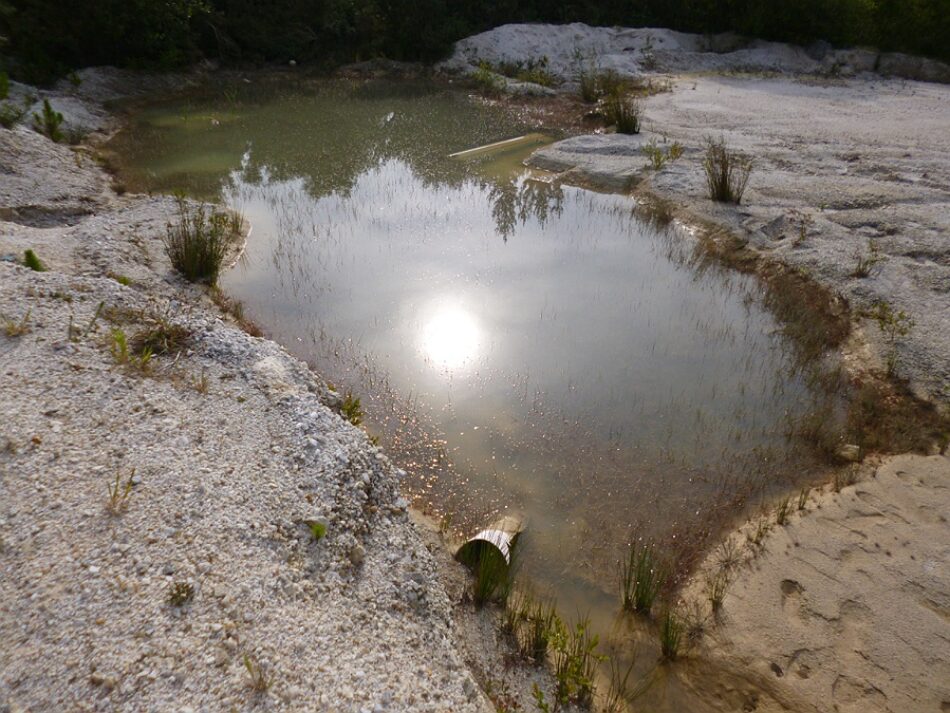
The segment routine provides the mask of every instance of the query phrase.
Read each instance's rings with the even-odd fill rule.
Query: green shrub
[[[4,71],[0,71],[0,100],[5,100],[9,95],[9,78],[8,74]]]
[[[719,140],[707,139],[706,155],[703,163],[710,198],[715,201],[740,204],[752,170],[752,161],[739,155],[725,146],[724,138]]]
[[[668,162],[674,161],[682,156],[684,149],[679,143],[675,141],[667,146],[665,150],[659,146],[655,138],[642,147],[642,152],[646,155],[649,160],[653,170],[660,170]]]
[[[11,103],[4,103],[0,108],[0,125],[7,129],[10,129],[21,120],[26,113],[26,109],[17,106]]]
[[[490,96],[497,96],[503,93],[505,88],[505,84],[503,80],[492,68],[487,62],[481,62],[472,74],[472,78],[479,90],[483,93]]]
[[[178,196],[178,222],[167,224],[164,242],[166,252],[174,268],[190,282],[205,282],[214,286],[229,250],[240,235],[241,218],[210,210],[203,204],[190,208],[184,196]]]
[[[48,100],[44,100],[43,105],[42,114],[33,113],[33,126],[36,131],[48,137],[53,141],[58,143],[62,141],[64,137],[61,128],[64,118],[62,114],[54,110]]]
[[[43,272],[47,271],[47,267],[42,263],[36,254],[31,248],[24,251],[24,265],[34,271],[39,272]]]

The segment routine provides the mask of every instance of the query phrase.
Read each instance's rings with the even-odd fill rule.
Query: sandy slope
[[[855,713],[941,711],[950,706],[950,530],[950,460],[945,456],[900,456],[887,461],[855,485],[811,494],[804,510],[794,512],[786,526],[775,525],[760,549],[749,544],[746,536],[758,525],[754,522],[731,539],[743,562],[728,569],[734,582],[727,591],[718,624],[709,628],[701,655],[722,666],[730,675],[699,676],[691,683],[699,690],[732,701],[724,681],[740,689],[738,681],[752,683],[758,691],[758,712],[786,710]],[[711,555],[686,598],[704,599],[706,574],[720,571],[724,548]]]
[[[22,127],[0,134],[0,501],[0,711],[147,710],[483,711],[488,705],[457,651],[450,602],[437,578],[435,561],[410,522],[397,486],[401,473],[356,429],[332,410],[338,400],[307,367],[267,340],[251,337],[229,322],[195,289],[173,275],[160,241],[175,205],[168,197],[115,196],[91,158]],[[160,319],[186,329],[190,336],[181,350],[154,358],[147,374],[114,361],[110,333],[119,327],[130,337]],[[135,471],[131,496],[123,513],[110,513],[108,489],[118,473],[124,485]],[[37,274],[18,264],[25,248],[34,248],[51,270]],[[263,670],[270,690],[254,693],[244,657]],[[194,597],[181,607],[170,603],[172,586],[188,584]],[[304,521],[321,519],[327,523],[327,536],[317,542]],[[6,335],[6,323],[26,327],[20,335]],[[127,286],[107,275],[131,279]]]

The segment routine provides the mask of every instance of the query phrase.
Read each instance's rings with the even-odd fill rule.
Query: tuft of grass
[[[361,407],[361,403],[360,398],[353,396],[352,392],[348,390],[345,395],[340,407],[340,414],[353,425],[358,427],[363,421],[364,413]]]
[[[714,614],[718,615],[721,610],[725,595],[731,582],[728,569],[724,568],[720,568],[715,574],[707,574],[705,578],[705,589],[706,597],[710,604]]]
[[[135,334],[130,343],[131,348],[134,355],[140,357],[149,352],[151,356],[157,356],[180,353],[188,343],[192,335],[191,331],[183,326],[174,324],[162,318],[156,318],[152,325]]]
[[[806,510],[805,509],[808,497],[808,488],[804,488],[799,492],[797,508],[800,511]]]
[[[174,268],[190,282],[204,282],[215,286],[229,249],[239,237],[243,220],[240,216],[211,210],[203,204],[190,207],[184,196],[180,194],[177,199],[178,219],[176,223],[167,223],[164,241],[165,250]]]
[[[208,394],[210,383],[206,373],[203,369],[201,374],[192,377],[191,386],[198,393],[204,395]]]
[[[668,661],[674,661],[680,656],[684,630],[683,624],[673,610],[666,608],[661,616],[658,632],[662,659]]]
[[[266,693],[270,688],[272,684],[272,680],[267,675],[260,663],[259,663],[246,652],[243,657],[243,663],[249,678],[249,683],[253,691],[260,694]]]
[[[869,240],[867,253],[863,252],[859,249],[855,251],[854,256],[856,263],[855,268],[851,271],[851,276],[857,278],[867,278],[873,273],[878,264],[884,261],[879,249],[873,240]]]
[[[750,545],[754,547],[759,547],[763,545],[766,537],[771,530],[772,526],[771,522],[767,517],[763,516],[757,519],[754,527],[751,527],[746,533],[746,538]]]
[[[44,272],[48,270],[32,249],[28,249],[24,251],[24,257],[23,264],[32,270],[38,272]]]
[[[19,337],[30,332],[29,322],[31,315],[31,308],[27,310],[19,321],[12,320],[3,316],[4,327],[3,328],[4,334],[8,337]]]
[[[194,588],[189,582],[179,581],[172,584],[169,590],[168,599],[170,605],[174,607],[181,607],[193,600],[194,594]]]
[[[636,663],[636,658],[632,659],[628,667],[624,669],[618,664],[615,658],[610,658],[610,677],[608,690],[602,701],[602,713],[624,713],[628,710],[627,702],[631,696],[630,679]]]
[[[638,544],[634,542],[630,547],[627,559],[620,564],[621,595],[622,605],[625,610],[646,614],[650,613],[654,602],[668,575],[668,568],[658,557],[655,546],[651,543]]]
[[[618,91],[607,96],[604,102],[604,114],[608,124],[613,125],[618,133],[627,134],[639,134],[641,126],[642,112],[642,107],[636,99],[632,99],[622,92]]]
[[[127,276],[115,273],[109,273],[106,275],[120,284],[128,287],[132,285],[132,280]]]
[[[743,157],[727,147],[723,138],[716,140],[707,137],[706,144],[706,154],[703,164],[710,198],[715,201],[740,204],[748,182],[753,166],[752,160]]]
[[[524,604],[524,608],[520,618],[526,623],[519,644],[523,655],[533,660],[535,664],[542,665],[545,661],[550,645],[559,623],[553,602],[538,601],[533,604],[529,601]]]
[[[133,484],[132,479],[135,473],[134,467],[125,482],[123,482],[120,473],[116,473],[115,481],[108,486],[108,494],[107,509],[114,515],[119,515],[127,510],[133,489]]]
[[[778,504],[775,511],[776,525],[783,526],[787,524],[789,515],[791,511],[790,497],[785,497]]]
[[[46,136],[56,143],[61,142],[64,137],[61,128],[64,121],[63,115],[53,109],[48,99],[44,99],[43,104],[42,113],[33,113],[33,129]]]

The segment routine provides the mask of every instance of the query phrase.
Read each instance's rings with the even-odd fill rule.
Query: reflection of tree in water
[[[529,218],[535,218],[543,228],[549,218],[560,216],[563,209],[564,194],[560,185],[538,180],[524,175],[507,182],[493,182],[488,184],[489,198],[492,205],[492,213],[498,233],[506,243],[518,225],[524,225]]]
[[[315,199],[334,192],[347,194],[361,174],[391,159],[403,160],[428,184],[456,185],[472,177],[471,165],[448,158],[451,153],[522,134],[527,127],[511,116],[490,106],[474,103],[464,94],[432,83],[379,81],[353,83],[333,80],[291,81],[260,78],[252,85],[238,84],[226,87],[204,87],[174,99],[167,98],[142,114],[143,121],[116,141],[121,153],[135,156],[135,164],[150,173],[143,177],[151,190],[176,190],[184,184],[193,194],[212,198],[233,171],[241,169],[244,181],[254,184],[265,168],[273,180],[304,179],[308,191]],[[181,171],[151,172],[151,168],[169,166],[168,158],[188,157],[187,182]]]

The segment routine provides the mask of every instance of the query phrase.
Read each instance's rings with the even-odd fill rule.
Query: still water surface
[[[778,324],[764,308],[756,280],[695,261],[693,238],[681,227],[660,228],[637,217],[631,198],[560,186],[520,165],[532,146],[468,161],[449,158],[451,153],[531,131],[512,116],[443,87],[410,84],[259,81],[166,100],[135,112],[130,128],[115,141],[131,188],[184,189],[200,197],[220,197],[242,210],[254,227],[244,260],[223,278],[223,289],[244,302],[248,315],[333,383],[362,397],[369,429],[410,473],[409,486],[421,505],[465,531],[506,510],[520,513],[528,522],[522,555],[525,575],[557,598],[565,612],[589,611],[602,631],[616,613],[616,561],[632,537],[653,537],[668,545],[700,542],[752,498],[807,476],[813,464],[785,434],[811,401]]]

